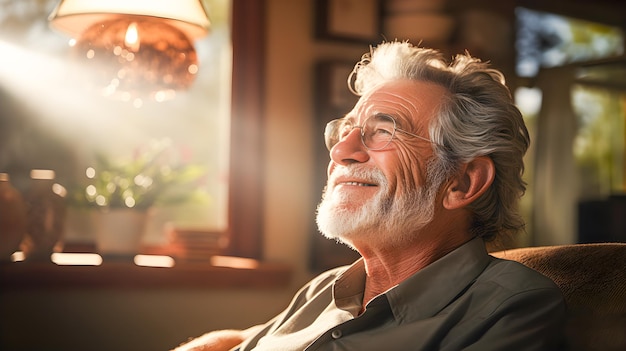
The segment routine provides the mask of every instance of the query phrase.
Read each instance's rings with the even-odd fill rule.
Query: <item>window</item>
[[[516,42],[517,54],[516,72],[520,77],[532,77],[537,75],[540,68],[561,66],[565,64],[615,56],[619,55],[624,53],[624,32],[618,27],[602,24],[519,7],[516,9],[517,27],[517,38]]]
[[[624,104],[625,79],[624,34],[622,27],[578,19],[518,7],[516,11],[517,23],[517,74],[529,84],[516,90],[516,98],[527,122],[533,143],[528,155],[526,175],[530,186],[522,204],[526,215],[529,219],[531,239],[525,244],[546,245],[596,241],[623,241],[624,237],[609,233],[623,233],[611,218],[600,219],[597,209],[602,208],[600,212],[609,213],[603,206],[613,206],[613,198],[626,192],[624,127],[626,119]]]
[[[15,186],[22,191],[28,187],[28,172],[33,168],[48,168],[56,170],[58,182],[67,186],[76,183],[90,164],[96,151],[114,158],[133,158],[133,153],[156,141],[169,143],[183,162],[206,164],[208,176],[202,187],[201,202],[161,209],[161,217],[154,220],[147,240],[160,241],[163,223],[170,220],[182,226],[202,227],[228,232],[231,236],[229,253],[254,258],[261,257],[260,175],[261,163],[261,108],[263,40],[263,1],[227,0],[205,0],[212,22],[211,34],[196,43],[200,62],[200,72],[192,89],[165,103],[144,102],[138,106],[128,102],[110,101],[88,94],[79,88],[80,78],[73,74],[66,58],[68,38],[49,30],[45,20],[57,1],[9,0],[0,3],[0,44],[3,54],[0,58],[0,97],[3,108],[0,112],[0,171],[9,173]]]

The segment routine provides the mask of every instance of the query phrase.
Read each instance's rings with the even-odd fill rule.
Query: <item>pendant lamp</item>
[[[142,99],[149,98],[158,101],[168,100],[176,96],[176,91],[185,90],[191,86],[198,71],[198,63],[194,42],[208,33],[210,25],[209,18],[200,0],[62,0],[49,17],[51,27],[72,37],[71,43],[74,58],[88,70],[92,84],[106,96],[141,104]]]

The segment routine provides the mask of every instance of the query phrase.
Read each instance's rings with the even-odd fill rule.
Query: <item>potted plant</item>
[[[148,147],[137,150],[134,156],[128,159],[113,160],[100,154],[96,156],[94,165],[86,167],[86,181],[79,186],[75,186],[68,199],[70,206],[91,209],[94,227],[96,244],[99,254],[124,256],[136,254],[140,246],[150,209],[156,206],[172,205],[189,201],[199,194],[198,189],[206,170],[200,165],[182,162],[180,154],[174,151],[168,139],[152,142]]]

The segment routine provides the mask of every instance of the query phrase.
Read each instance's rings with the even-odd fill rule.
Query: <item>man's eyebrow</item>
[[[387,117],[391,118],[395,121],[396,127],[401,128],[413,127],[412,126],[412,124],[407,122],[407,118],[404,115],[396,113],[390,112],[378,112],[373,114],[372,115],[372,116],[377,117]]]
[[[373,117],[388,117],[393,119],[396,120],[399,118],[398,116],[392,113],[382,112],[378,112],[371,115]]]

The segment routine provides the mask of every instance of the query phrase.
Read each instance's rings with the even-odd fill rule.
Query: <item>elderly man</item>
[[[298,292],[287,309],[267,323],[244,331],[220,331],[207,334],[178,349],[183,350],[331,350],[558,350],[565,307],[559,289],[549,279],[517,263],[490,257],[484,242],[522,230],[524,225],[516,205],[526,186],[522,180],[523,156],[529,145],[529,136],[520,113],[514,105],[501,73],[467,55],[459,55],[449,65],[437,51],[413,46],[405,42],[387,42],[379,45],[358,62],[349,80],[351,88],[361,99],[345,117],[327,123],[325,139],[331,158],[328,170],[328,180],[317,215],[318,228],[326,237],[338,240],[358,251],[363,257],[350,266],[334,269],[315,278]]]

